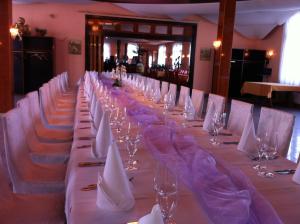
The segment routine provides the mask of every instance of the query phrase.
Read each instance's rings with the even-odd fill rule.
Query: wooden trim
[[[12,0],[1,0],[0,3],[0,43],[1,41],[0,50],[0,107],[0,113],[6,112],[13,107],[13,80],[12,57],[12,41],[10,36],[9,29],[12,24]]]

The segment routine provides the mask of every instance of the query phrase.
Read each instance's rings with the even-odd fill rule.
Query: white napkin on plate
[[[109,148],[105,166],[104,168],[103,177],[99,176],[97,187],[97,199],[96,203],[99,208],[104,210],[113,211],[127,211],[133,208],[135,203],[135,200],[132,193],[129,182],[128,177],[124,169],[120,155],[119,150],[115,141],[113,141]]]
[[[193,120],[195,117],[195,109],[191,99],[189,95],[187,94],[185,98],[185,104],[184,108],[185,118],[187,120]]]
[[[244,127],[239,143],[237,147],[238,150],[243,151],[250,153],[255,153],[257,150],[257,143],[254,125],[253,118],[252,114],[250,114]]]
[[[300,163],[298,163],[298,165],[294,174],[292,178],[292,180],[298,184],[300,184]]]
[[[155,204],[152,209],[151,213],[148,214],[139,219],[138,223],[141,224],[163,224],[164,222],[162,216],[162,214],[160,208],[158,204]]]
[[[215,106],[213,101],[209,106],[206,113],[203,125],[203,130],[208,131],[210,130],[210,127],[213,121],[212,122],[213,118],[213,117],[215,113]]]
[[[92,144],[92,150],[91,152],[94,157],[103,159],[106,158],[109,147],[113,139],[113,136],[111,130],[110,123],[109,119],[110,113],[109,111],[104,111],[100,124],[96,137]]]
[[[97,134],[100,124],[103,114],[103,111],[102,106],[100,100],[97,100],[96,104],[95,113],[93,117],[93,123],[91,127],[91,131],[94,137]]]

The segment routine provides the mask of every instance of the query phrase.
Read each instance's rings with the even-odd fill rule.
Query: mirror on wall
[[[115,18],[88,16],[86,18],[86,70],[109,71],[121,64],[126,66],[127,73],[137,73],[157,79],[191,87],[193,79],[193,68],[195,43],[196,25],[188,23],[181,23],[121,18]]]
[[[103,54],[103,71],[110,71],[119,64],[125,65],[128,73],[139,73],[152,78],[168,81],[183,85],[188,83],[190,64],[190,54],[191,46],[190,42],[183,42],[168,40],[152,40],[132,38],[108,37],[104,37]]]

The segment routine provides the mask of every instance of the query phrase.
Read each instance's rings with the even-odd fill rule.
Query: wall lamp
[[[219,49],[222,43],[221,40],[216,40],[213,42],[213,46],[217,51]]]

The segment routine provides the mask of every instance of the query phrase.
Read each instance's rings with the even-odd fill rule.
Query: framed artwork
[[[81,55],[81,40],[69,40],[68,47],[68,53],[70,54]]]
[[[210,48],[203,48],[201,49],[200,50],[200,60],[203,61],[209,61],[211,58],[211,53],[212,49]]]

